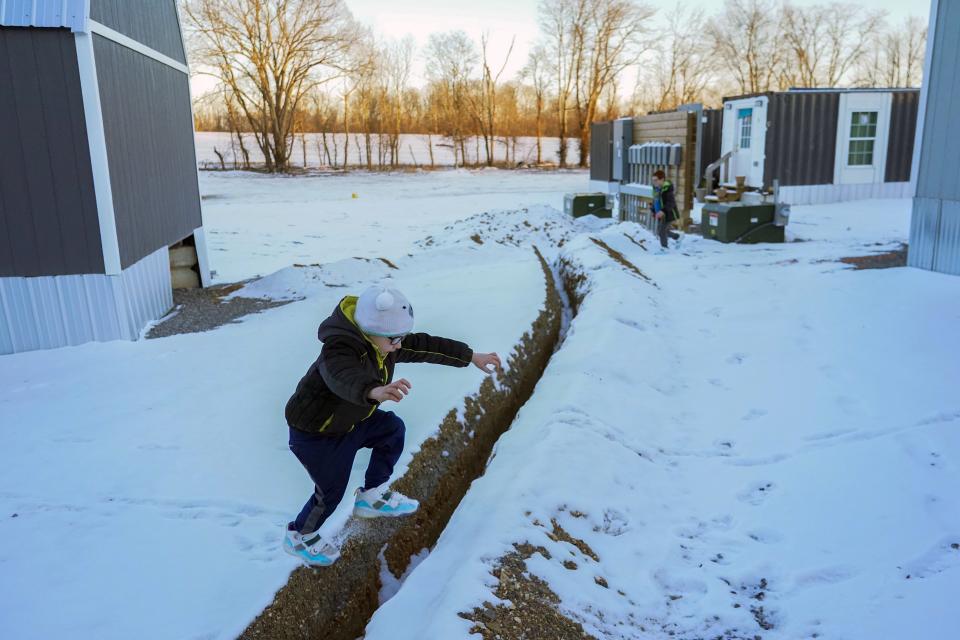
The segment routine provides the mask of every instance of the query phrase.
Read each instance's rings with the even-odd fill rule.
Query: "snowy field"
[[[729,246],[688,236],[681,254],[655,255],[653,237],[637,226],[586,218],[573,223],[558,213],[563,193],[586,188],[586,173],[449,171],[418,174],[354,174],[300,178],[200,173],[211,262],[221,282],[264,276],[243,293],[300,300],[210,332],[145,341],[100,344],[0,357],[0,638],[234,638],[262,610],[296,564],[278,548],[283,526],[310,493],[309,480],[287,449],[282,406],[318,349],[315,328],[342,296],[388,276],[418,304],[418,329],[464,340],[477,349],[508,353],[543,305],[543,274],[528,245],[583,266],[590,290],[531,399],[499,442],[486,474],[475,482],[439,541],[370,622],[367,640],[468,638],[473,623],[456,615],[495,600],[491,568],[515,543],[529,541],[552,555],[533,554],[526,566],[560,597],[559,609],[596,638],[953,638],[960,616],[952,601],[960,590],[960,333],[960,279],[909,268],[855,271],[836,259],[892,249],[908,237],[909,201],[878,201],[794,208],[787,245]],[[484,378],[479,371],[401,364],[415,389],[396,409],[408,426],[408,443],[398,475],[422,441]],[[588,546],[598,559],[546,535],[552,519]],[[623,253],[654,285],[614,261],[590,236]],[[349,513],[343,504],[325,528],[337,536]],[[357,485],[368,455],[359,455],[350,486]]]
[[[539,172],[489,169],[404,173],[370,173],[359,171],[344,174],[310,177],[291,177],[225,172],[200,172],[200,185],[210,258],[216,282],[231,282],[273,272],[293,264],[327,263],[355,256],[385,257],[391,260],[412,251],[415,242],[440,232],[451,222],[486,211],[519,208],[543,204],[562,210],[564,192],[585,190],[588,179],[586,171]]]
[[[328,134],[326,150],[321,134],[308,133],[296,137],[291,162],[294,167],[313,169],[323,166],[342,165],[345,153],[344,144],[347,140],[346,134]],[[200,167],[221,168],[218,152],[222,154],[227,168],[234,168],[242,163],[243,155],[234,137],[224,132],[196,132],[195,138],[198,163]],[[400,134],[400,164],[412,167],[429,167],[431,138],[420,134]],[[537,161],[535,137],[518,137],[515,144],[510,140],[509,155],[512,162],[515,156],[517,163],[532,164]],[[450,139],[432,135],[434,166],[454,166],[454,154]],[[347,155],[349,166],[367,165],[366,143],[363,135],[350,134]],[[486,161],[482,138],[471,138],[465,144],[468,164],[478,164]],[[543,162],[557,162],[558,138],[541,138],[541,158]],[[263,163],[263,157],[252,135],[247,134],[243,138],[253,164]],[[494,157],[497,162],[505,162],[508,152],[507,143],[499,138],[494,148]],[[374,167],[379,164],[380,153],[376,136],[372,136],[371,160]],[[569,159],[575,159],[577,142],[571,139]],[[389,150],[385,149],[385,162],[389,164]],[[462,164],[458,150],[457,161]]]

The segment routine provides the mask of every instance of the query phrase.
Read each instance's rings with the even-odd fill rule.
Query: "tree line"
[[[496,145],[505,146],[507,162],[519,136],[536,137],[536,163],[554,162],[561,167],[588,165],[590,122],[668,109],[694,101],[717,107],[724,96],[800,87],[916,87],[921,81],[927,25],[916,16],[892,25],[883,12],[841,2],[796,6],[788,0],[729,0],[715,13],[678,6],[659,10],[638,0],[541,0],[538,8],[540,31],[519,73],[509,78],[503,74],[515,55],[514,44],[495,51],[485,33],[476,42],[462,30],[431,34],[420,51],[411,36],[398,40],[380,38],[355,20],[343,0],[181,0],[186,40],[193,71],[216,78],[216,89],[194,99],[197,130],[229,131],[248,167],[251,144],[256,145],[267,171],[285,172],[292,166],[295,138],[309,132],[321,135],[327,165],[351,165],[350,136],[363,148],[366,166],[392,167],[401,163],[401,134],[425,134],[432,166],[434,141],[452,147],[456,164],[468,164],[467,143],[474,140],[482,150],[484,164],[493,165]],[[418,57],[425,62],[426,78],[422,86],[414,85],[411,72]],[[540,141],[546,137],[559,139],[556,157],[546,158]],[[629,95],[619,94],[626,80],[634,87]]]

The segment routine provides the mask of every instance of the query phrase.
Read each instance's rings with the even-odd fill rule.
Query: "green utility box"
[[[748,243],[771,242],[784,242],[784,226],[774,225],[775,204],[746,205],[735,203],[708,203],[703,206],[701,213],[701,222],[700,226],[703,237],[718,240],[725,243],[735,242]]]
[[[564,213],[575,218],[591,214],[601,218],[611,218],[611,211],[606,208],[606,195],[603,193],[571,193],[564,196]]]

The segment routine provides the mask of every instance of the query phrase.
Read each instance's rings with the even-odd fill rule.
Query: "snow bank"
[[[859,254],[905,239],[905,206],[895,203],[846,205],[800,208],[809,241],[782,245],[732,246],[688,237],[682,254],[654,255],[625,236],[655,242],[635,225],[617,225],[593,234],[657,284],[653,286],[583,234],[566,244],[564,255],[588,275],[588,294],[533,396],[499,444],[485,476],[475,482],[434,549],[371,620],[367,639],[467,638],[474,623],[457,615],[496,604],[492,568],[517,543],[528,541],[549,551],[551,561],[535,553],[526,566],[560,596],[560,609],[596,638],[730,637],[950,637],[960,620],[951,599],[960,587],[960,485],[960,409],[955,388],[960,376],[960,279],[913,269],[854,271],[824,259]],[[554,520],[599,558],[549,534]],[[842,229],[845,208],[872,218]]]
[[[80,637],[93,638],[234,638],[267,605],[298,563],[279,549],[283,528],[312,490],[308,477],[288,450],[282,407],[319,350],[315,328],[346,293],[357,293],[371,282],[388,276],[417,304],[417,329],[464,340],[478,350],[508,353],[537,315],[543,296],[543,271],[532,251],[498,246],[480,254],[461,247],[395,261],[396,270],[378,260],[348,260],[311,268],[292,267],[247,288],[246,293],[303,299],[210,332],[133,343],[117,342],[5,356],[0,363],[0,634],[12,638]],[[477,389],[486,376],[477,370],[399,364],[397,373],[411,380],[414,391],[395,409],[407,424],[407,446],[395,473],[402,474],[420,443],[434,433],[446,413]],[[324,528],[337,536],[352,506],[347,499]],[[363,451],[354,465],[350,486],[359,485],[370,453]]]

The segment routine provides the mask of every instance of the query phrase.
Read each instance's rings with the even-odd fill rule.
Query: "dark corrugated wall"
[[[188,88],[188,75],[99,36],[94,36],[94,47],[104,124],[119,246],[122,267],[126,268],[159,248],[179,241],[201,226],[200,200],[197,181],[192,119]]]
[[[781,186],[832,184],[834,176],[839,100],[840,93],[798,93],[768,93],[769,102],[765,149],[764,186],[771,187],[774,179],[779,179]]]
[[[0,28],[0,194],[0,276],[39,276],[104,273],[104,268],[74,36],[68,29]]]
[[[613,146],[612,142],[613,128],[613,122],[592,122],[591,127],[590,156],[590,180],[612,181],[612,154]]]
[[[700,185],[708,165],[720,158],[722,147],[722,131],[723,109],[705,109],[701,115],[706,121],[702,123],[701,134],[701,139],[698,145],[700,157],[700,175],[695,177],[695,186]],[[715,175],[719,177],[719,172]]]
[[[91,0],[90,9],[90,18],[159,52],[186,65],[176,10],[175,0]]]
[[[892,105],[885,174],[885,182],[905,182],[910,180],[919,101],[919,90],[901,91],[892,93]]]

